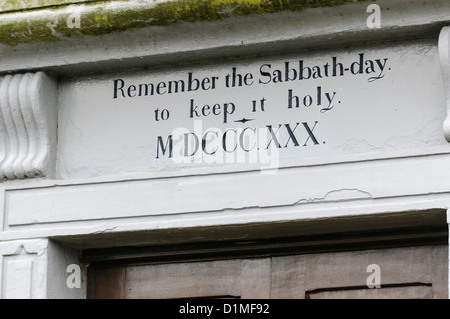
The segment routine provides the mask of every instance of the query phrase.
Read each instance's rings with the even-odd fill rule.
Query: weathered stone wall
[[[151,1],[29,1],[4,1],[0,6],[0,289],[1,297],[53,298],[58,296],[83,299],[86,287],[69,287],[66,283],[68,265],[77,264],[81,249],[141,245],[154,245],[319,234],[348,231],[380,230],[401,227],[446,226],[442,217],[450,206],[450,156],[448,114],[449,103],[450,1],[442,0],[313,1],[309,0],[277,1],[201,1],[197,0]],[[276,166],[264,171],[258,163],[178,163],[169,158],[157,159],[158,135],[165,139],[178,127],[190,127],[194,119],[225,131],[227,125],[248,125],[246,135],[261,127],[272,133],[278,128],[285,136],[271,141],[282,153]],[[210,90],[211,82],[203,82],[204,90],[187,90],[167,97],[164,84],[190,76],[200,79],[217,77],[216,89]],[[238,88],[225,81],[235,68],[249,81]],[[368,23],[371,3],[380,6],[381,25],[374,27]],[[160,97],[136,93],[150,82],[159,85]],[[173,113],[167,125],[155,118],[156,110],[168,109]],[[233,112],[213,107],[220,96],[220,103],[235,102]],[[307,79],[289,79],[306,68]],[[190,110],[191,99],[201,106]],[[288,107],[295,100],[304,107]],[[336,75],[329,71],[334,62]]]

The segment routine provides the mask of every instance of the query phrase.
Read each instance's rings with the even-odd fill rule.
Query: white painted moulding
[[[39,239],[35,240],[0,242],[0,294],[2,299],[33,299],[35,298],[42,299],[46,297],[47,281],[48,255],[48,245],[49,241],[46,239]]]
[[[56,130],[58,91],[58,84],[43,72],[9,75],[0,78],[0,179],[19,179],[48,176],[54,167],[56,142]]]
[[[192,216],[183,220],[183,227],[187,227],[187,223],[216,222],[222,218],[227,223],[244,223],[248,221],[246,215],[255,213],[259,223],[263,215],[268,213],[273,220],[281,220],[285,211],[290,219],[297,219],[327,217],[334,217],[338,214],[354,214],[358,209],[356,202],[369,203],[369,211],[375,211],[375,201],[389,203],[389,199],[403,197],[399,204],[403,210],[409,204],[407,210],[418,209],[419,205],[415,198],[429,197],[428,202],[420,209],[449,208],[448,201],[441,207],[436,198],[448,197],[449,192],[450,166],[449,155],[437,156],[424,156],[400,160],[396,159],[337,165],[320,166],[312,168],[298,168],[280,169],[278,174],[266,175],[256,172],[248,173],[214,174],[203,176],[180,177],[116,182],[74,184],[73,181],[62,183],[51,182],[45,186],[6,189],[4,211],[5,230],[20,226],[43,224],[89,221],[95,220],[99,223],[120,218],[147,217],[143,222],[158,220],[157,216],[163,216],[165,221],[173,217]],[[332,207],[325,208],[322,216],[315,210],[330,202]],[[383,211],[395,211],[395,207],[390,206]],[[161,227],[162,219],[160,219],[157,227]],[[228,218],[227,211],[234,217]],[[122,223],[115,222],[114,228]],[[354,203],[344,208],[344,204]]]
[[[443,127],[444,131],[444,135],[447,141],[450,142],[450,27],[444,27],[440,33],[439,44],[439,52],[441,63],[441,67],[444,84],[446,92],[447,110],[447,116],[444,122]]]

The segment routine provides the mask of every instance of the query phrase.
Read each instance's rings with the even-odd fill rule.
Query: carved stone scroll
[[[57,117],[58,87],[57,83],[43,72],[9,75],[0,78],[0,179],[19,179],[48,176],[54,168],[55,160]]]

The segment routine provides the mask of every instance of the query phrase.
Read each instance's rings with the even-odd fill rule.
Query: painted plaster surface
[[[420,153],[431,147],[448,145],[442,132],[446,109],[437,50],[435,46],[419,43],[396,47],[372,48],[355,48],[349,51],[331,51],[318,54],[299,54],[182,68],[175,70],[153,70],[130,74],[125,73],[71,80],[62,83],[59,119],[58,175],[62,178],[80,178],[142,172],[169,171],[186,168],[222,167],[252,164],[262,169],[276,168],[284,160],[296,160],[303,164],[332,163],[353,157],[366,158],[408,150]]]

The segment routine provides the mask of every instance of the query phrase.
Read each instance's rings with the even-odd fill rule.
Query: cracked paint
[[[362,190],[355,188],[350,188],[348,189],[344,188],[330,191],[326,193],[323,197],[312,198],[306,199],[301,199],[294,203],[294,205],[309,203],[318,202],[340,201],[360,199],[372,199],[373,197],[371,193],[367,191]]]

